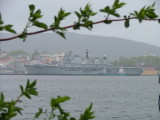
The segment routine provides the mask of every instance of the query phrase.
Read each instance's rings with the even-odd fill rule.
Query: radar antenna
[[[72,51],[69,51],[70,58],[72,55]]]
[[[89,54],[88,56],[89,52],[88,54],[88,49],[86,49],[86,59],[89,59]]]

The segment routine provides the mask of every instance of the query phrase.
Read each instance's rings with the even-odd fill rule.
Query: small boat
[[[123,75],[121,76],[126,75],[126,73],[124,69],[122,68],[121,67],[117,73],[119,75]]]
[[[124,69],[123,68],[119,68],[117,73],[112,73],[106,72],[106,71],[105,67],[102,74],[101,72],[100,75],[113,76],[123,76],[127,75]]]

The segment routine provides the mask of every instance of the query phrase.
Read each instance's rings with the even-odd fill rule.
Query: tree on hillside
[[[147,67],[159,67],[160,65],[160,58],[159,56],[155,56],[149,55],[147,56],[140,56],[128,58],[122,57],[119,58],[119,60],[115,60],[113,63],[114,66],[118,66],[129,67],[127,66],[134,67],[138,67],[142,66]]]
[[[39,56],[40,54],[36,49],[32,54],[31,58],[32,60]]]
[[[9,51],[8,55],[13,56],[23,55],[27,55],[27,53],[25,51],[21,50],[15,50],[10,52]]]

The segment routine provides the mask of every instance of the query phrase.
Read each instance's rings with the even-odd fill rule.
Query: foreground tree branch
[[[130,20],[136,19],[140,23],[144,21],[158,21],[160,24],[160,18],[155,12],[155,7],[154,9],[155,3],[151,4],[153,5],[145,6],[138,11],[134,11],[127,15],[123,15],[123,17],[121,17],[121,16],[117,11],[125,5],[127,4],[123,2],[118,1],[120,0],[115,0],[112,6],[106,6],[105,8],[101,9],[97,12],[95,12],[91,9],[91,5],[89,4],[88,4],[82,9],[81,7],[79,11],[74,11],[75,16],[76,14],[77,20],[74,24],[66,26],[61,27],[61,22],[72,13],[68,12],[66,12],[61,8],[56,16],[54,16],[54,21],[49,27],[46,23],[40,22],[40,20],[39,19],[43,17],[43,16],[40,9],[36,10],[35,7],[35,5],[29,5],[30,14],[29,15],[27,23],[24,29],[21,34],[6,38],[0,38],[0,41],[7,41],[12,40],[18,38],[23,39],[23,41],[25,41],[27,37],[27,36],[36,34],[43,33],[48,31],[52,31],[56,33],[65,39],[66,39],[65,35],[65,31],[67,31],[67,29],[71,28],[75,30],[78,30],[83,27],[89,30],[93,29],[93,25],[103,23],[107,24],[107,25],[112,23],[115,22],[124,22],[124,25],[127,29],[130,25]],[[7,24],[9,25],[5,25],[0,14],[0,31],[7,31],[12,33],[17,34],[15,30],[12,29],[13,25]],[[106,16],[104,20],[102,20],[94,22],[91,19],[91,17],[95,16],[98,12],[101,12],[105,14]],[[33,32],[28,32],[28,29],[32,27],[37,27],[43,30],[41,30]],[[113,16],[115,19],[110,18]]]
[[[103,23],[111,22],[126,21],[126,19],[114,19],[110,20],[104,20],[93,22],[92,25]],[[41,30],[33,32],[30,32],[25,35],[33,35],[46,32],[49,31],[53,31],[57,29],[60,29],[58,28],[52,28],[45,30]],[[18,34],[20,35],[11,36],[13,37],[4,38],[0,38],[0,41],[7,41],[15,39],[20,37],[24,34]],[[61,27],[61,29],[67,29],[72,28],[76,25],[71,25],[67,26]],[[160,21],[160,18],[156,19],[145,19],[145,21]],[[133,18],[129,18],[129,20],[134,19],[139,19],[135,17],[131,17]],[[85,24],[80,24],[83,25]]]

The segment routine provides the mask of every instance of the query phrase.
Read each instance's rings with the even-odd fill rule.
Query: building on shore
[[[159,71],[153,67],[145,67],[143,68],[144,72],[140,75],[145,75],[143,76],[148,75],[158,75]]]

